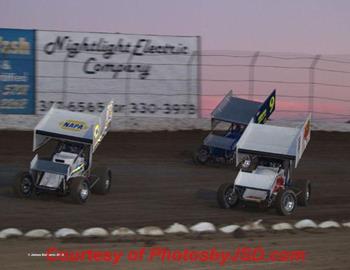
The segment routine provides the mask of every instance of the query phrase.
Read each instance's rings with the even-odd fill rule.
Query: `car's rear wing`
[[[33,151],[35,151],[52,139],[56,139],[64,141],[69,141],[92,145],[93,151],[95,150],[109,129],[113,112],[113,101],[110,101],[102,113],[98,115],[87,113],[69,111],[69,110],[60,109],[54,104],[46,114],[35,127],[34,132]]]
[[[254,122],[262,124],[263,123],[267,120],[269,119],[270,115],[274,112],[276,103],[276,90],[274,89],[268,97],[261,105],[259,109],[254,118]]]
[[[231,89],[225,96],[212,112],[211,114],[212,118],[212,129],[220,121],[239,124],[248,125],[253,117],[255,123],[264,123],[269,117],[273,112],[275,108],[276,96],[276,90],[273,90],[266,100],[263,103],[255,101],[234,97]]]
[[[297,167],[298,163],[308,144],[310,140],[311,136],[311,114],[309,114],[309,115],[303,124],[298,135],[297,139],[296,152],[295,167]]]
[[[249,155],[255,155],[257,156],[274,158],[278,159],[291,160],[295,162],[295,166],[296,168],[304,151],[310,139],[311,123],[311,115],[309,115],[301,127],[297,128],[286,127],[267,125],[263,125],[251,122],[247,127],[237,144],[236,149],[236,163],[237,165]]]

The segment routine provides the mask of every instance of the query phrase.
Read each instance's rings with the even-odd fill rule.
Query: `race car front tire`
[[[77,204],[82,204],[86,202],[90,194],[89,187],[88,183],[85,177],[75,177],[68,180],[70,181],[69,188],[70,192],[70,196],[73,202]]]
[[[13,189],[14,193],[17,197],[24,198],[28,198],[33,194],[34,188],[33,179],[31,175],[27,172],[20,172],[16,177],[16,178],[13,184]]]
[[[237,193],[234,189],[233,183],[223,183],[219,188],[217,192],[217,201],[220,208],[227,209],[232,208],[238,204],[239,200],[238,194]]]
[[[292,214],[296,208],[297,204],[297,198],[295,192],[290,189],[281,189],[278,193],[275,200],[276,208],[278,214],[286,216]]]
[[[194,162],[199,164],[204,165],[209,161],[210,155],[209,148],[206,146],[202,145],[194,154]]]
[[[103,167],[97,167],[92,169],[91,174],[92,175],[98,178],[98,180],[94,186],[92,187],[91,191],[96,194],[103,195],[107,194],[110,190],[112,181],[112,174],[110,169]]]

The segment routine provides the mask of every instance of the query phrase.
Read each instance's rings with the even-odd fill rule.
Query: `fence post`
[[[317,56],[316,54],[311,64],[309,70],[309,111],[311,114],[314,110],[314,87],[315,81],[314,83],[315,77],[315,68],[321,56],[319,53]]]
[[[68,56],[67,54],[63,61],[63,72],[62,89],[62,96],[63,108],[66,108],[67,104],[66,105],[67,99],[67,93],[68,81],[67,83],[68,77]]]
[[[252,57],[251,61],[249,65],[249,98],[252,99],[253,99],[254,95],[254,91],[255,69],[255,65],[257,61],[258,57],[260,53],[258,50],[257,53],[256,51]]]
[[[3,67],[5,60],[5,52],[0,52],[0,73],[2,73]],[[0,82],[0,92],[1,94],[4,90],[4,86],[6,84],[1,81]],[[2,99],[2,98],[1,96],[0,99],[0,103]],[[2,110],[2,108],[0,111],[0,115]]]
[[[128,71],[126,75],[125,90],[125,96],[124,100],[125,104],[125,117],[129,116],[129,112],[128,107],[130,100],[129,96],[130,84],[130,76]],[[133,54],[130,54],[126,62],[127,66],[128,65],[130,64],[133,57]],[[127,121],[125,121],[126,126],[127,125]]]
[[[197,74],[197,92],[196,90],[197,98],[197,118],[201,118],[202,116],[202,85],[201,80],[202,72],[202,68],[201,41],[201,36],[197,36],[197,68],[196,66]]]
[[[189,58],[189,59],[186,65],[187,65],[187,81],[186,79],[187,87],[187,96],[186,101],[188,107],[191,103],[192,97],[192,81],[193,83],[192,76],[192,70],[193,62],[195,58],[196,54],[194,51]]]

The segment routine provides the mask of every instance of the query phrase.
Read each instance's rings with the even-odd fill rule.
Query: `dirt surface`
[[[201,221],[209,221],[217,225],[226,224],[240,224],[262,218],[267,225],[277,221],[285,221],[292,222],[306,217],[319,221],[334,219],[338,221],[349,221],[350,215],[350,133],[322,132],[313,132],[311,141],[301,161],[300,165],[294,174],[294,178],[306,178],[312,180],[312,204],[307,208],[299,207],[291,217],[282,217],[277,215],[274,209],[264,210],[253,207],[224,210],[218,208],[216,201],[216,190],[221,183],[233,181],[237,171],[232,166],[218,165],[203,166],[192,164],[191,154],[200,144],[206,133],[199,131],[139,133],[110,133],[102,143],[94,157],[95,164],[109,166],[113,172],[113,184],[110,194],[104,196],[92,195],[86,205],[73,205],[65,198],[52,195],[43,195],[30,199],[19,199],[12,196],[11,183],[18,171],[27,169],[32,158],[32,132],[0,131],[0,138],[0,216],[0,228],[15,227],[25,230],[36,228],[44,228],[53,230],[63,227],[82,229],[94,226],[109,228],[120,226],[135,228],[147,225],[155,225],[165,227],[175,222],[191,225]]]
[[[107,239],[103,241],[91,240],[82,243],[78,241],[40,240],[11,239],[5,240],[6,245],[0,245],[0,257],[2,268],[8,270],[32,269],[34,265],[36,269],[119,269],[123,270],[134,269],[150,270],[159,269],[167,269],[174,270],[180,269],[193,270],[216,269],[230,270],[235,269],[251,269],[268,270],[272,269],[295,270],[303,269],[312,270],[348,270],[350,266],[350,260],[348,253],[350,246],[350,234],[348,229],[337,230],[305,232],[257,233],[249,233],[243,238],[236,238],[221,234],[206,235],[200,237],[178,236],[171,239],[158,238],[139,240],[125,240]],[[257,248],[263,249],[263,253],[255,253],[264,256],[268,261],[250,261],[239,260],[234,262],[229,261],[221,265],[216,261],[195,262],[187,261],[176,262],[172,261],[162,262],[159,257],[155,257],[152,261],[148,260],[154,247],[168,248],[171,252],[177,250],[181,251],[188,250],[206,251],[214,248],[219,252],[228,252],[234,254],[237,247],[248,247],[253,250]],[[76,252],[81,253],[88,250],[95,252],[122,252],[123,255],[118,263],[114,264],[109,261],[88,261],[88,256],[85,256],[83,261],[73,262],[65,262],[59,261],[49,262],[46,257],[40,257],[36,255],[45,253],[51,246],[61,251]],[[289,252],[296,251],[303,251],[305,255],[304,261],[296,260],[297,256],[294,261],[277,261],[269,257],[272,251],[281,252],[285,250]],[[128,255],[131,250],[145,250],[142,261],[128,261]],[[255,254],[251,251],[250,255]]]

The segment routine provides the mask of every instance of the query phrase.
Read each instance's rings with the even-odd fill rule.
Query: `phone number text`
[[[148,103],[141,102],[137,103],[132,102],[126,106],[122,104],[114,104],[113,109],[115,113],[125,113],[127,112],[131,114],[163,114],[167,115],[182,114],[187,114],[192,115],[197,113],[197,109],[196,105],[192,104],[176,104],[166,103],[162,104]],[[55,102],[59,108],[67,109],[71,111],[84,112],[102,112],[105,107],[105,102],[77,102],[73,101],[65,103],[61,101],[52,101],[40,100],[38,103],[38,111],[43,112],[48,111]]]

